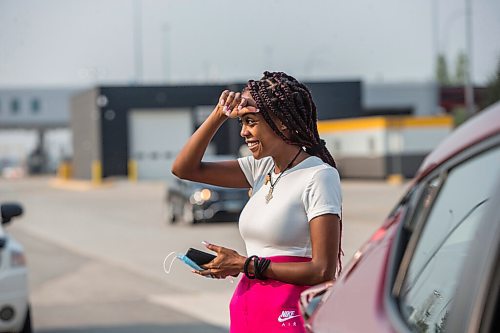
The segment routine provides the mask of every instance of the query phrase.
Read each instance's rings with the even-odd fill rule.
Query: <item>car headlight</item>
[[[191,198],[191,203],[200,205],[207,201],[215,197],[215,193],[209,189],[205,188],[204,189],[198,190],[194,192]]]
[[[203,201],[207,201],[210,200],[211,196],[212,196],[212,192],[208,189],[202,189],[200,192],[200,196]]]
[[[10,264],[12,268],[21,267],[25,267],[26,265],[26,258],[23,252],[16,250],[11,250],[10,255]]]

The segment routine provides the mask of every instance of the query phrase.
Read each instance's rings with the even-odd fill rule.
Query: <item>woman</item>
[[[205,245],[211,250],[217,252],[217,257],[196,274],[218,278],[244,273],[231,301],[231,332],[271,332],[286,328],[286,332],[304,332],[304,327],[298,309],[299,294],[309,286],[334,279],[337,268],[340,273],[341,204],[340,180],[334,161],[318,134],[316,108],[309,90],[294,78],[281,72],[265,72],[263,79],[256,81],[250,80],[242,93],[227,90],[222,93],[218,104],[210,115],[188,141],[174,162],[172,171],[176,176],[193,181],[228,187],[243,188],[252,188],[252,195],[240,216],[239,227],[246,246],[248,257],[240,255],[236,251],[212,244]],[[231,161],[209,163],[200,161],[210,141],[218,129],[228,118],[239,118],[241,122],[241,135],[245,140],[251,152],[250,156]]]

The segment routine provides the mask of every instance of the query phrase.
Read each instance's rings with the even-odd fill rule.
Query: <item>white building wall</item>
[[[355,131],[333,132],[321,134],[322,138],[324,138],[327,143],[327,147],[336,157],[355,157],[360,156],[364,157],[383,156],[385,152],[385,135],[383,129],[368,129],[364,130],[360,129]]]

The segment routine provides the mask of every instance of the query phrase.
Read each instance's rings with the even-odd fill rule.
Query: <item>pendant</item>
[[[270,180],[270,174],[267,174],[265,178],[265,185],[267,185]]]
[[[266,204],[270,202],[269,201],[273,198],[272,192],[273,194],[273,187],[270,187],[268,194],[265,196],[266,202]]]

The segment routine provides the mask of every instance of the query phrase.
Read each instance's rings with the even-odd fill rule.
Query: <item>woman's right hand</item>
[[[236,92],[228,90],[224,90],[219,98],[219,102],[216,109],[223,115],[229,118],[238,118],[242,112],[241,112],[245,107],[250,106],[256,108],[256,105],[252,105],[254,104],[246,98],[244,98],[240,92]]]
[[[217,257],[210,262],[201,266],[205,269],[201,271],[192,271],[195,273],[204,276],[210,276],[214,278],[225,278],[229,276],[237,277],[241,271],[246,259],[246,258],[234,250],[230,249],[220,246],[208,243],[204,243],[208,249],[217,253]]]

